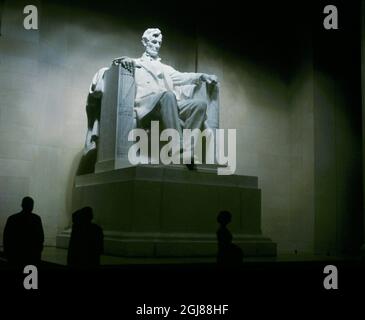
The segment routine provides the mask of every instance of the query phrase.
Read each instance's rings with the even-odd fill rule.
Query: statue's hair
[[[157,34],[161,34],[161,33],[160,29],[156,28],[149,28],[145,30],[142,36],[142,44],[144,40],[148,40],[150,39],[152,34],[157,33]]]

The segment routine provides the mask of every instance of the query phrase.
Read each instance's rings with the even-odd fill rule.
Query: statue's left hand
[[[208,83],[209,84],[216,84],[218,83],[218,79],[217,76],[214,75],[202,74],[200,78],[200,80]]]

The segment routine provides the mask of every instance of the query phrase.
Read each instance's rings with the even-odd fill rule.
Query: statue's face
[[[161,46],[162,40],[162,34],[157,32],[150,35],[149,39],[146,40],[144,44],[145,44],[145,49],[148,54],[152,57],[154,58],[157,57]]]

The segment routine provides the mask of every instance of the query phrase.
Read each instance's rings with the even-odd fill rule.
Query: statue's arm
[[[166,66],[166,68],[174,84],[174,85],[178,86],[194,84],[198,84],[201,82],[207,82],[208,84],[212,83],[214,84],[218,82],[218,78],[214,75],[209,75],[204,73],[184,72],[180,72],[169,66]]]
[[[202,73],[184,72],[180,72],[169,66],[165,66],[166,69],[175,86],[189,85],[192,84],[198,84],[202,75]]]

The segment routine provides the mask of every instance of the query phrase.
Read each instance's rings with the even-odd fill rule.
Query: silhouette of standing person
[[[220,225],[217,231],[218,248],[217,259],[217,264],[224,266],[228,266],[241,265],[243,257],[243,253],[241,249],[236,245],[232,243],[232,233],[228,230],[227,225],[231,222],[232,218],[230,211],[221,211],[218,215],[217,220]]]
[[[34,207],[34,200],[30,197],[24,197],[22,201],[22,211],[12,215],[8,218],[4,229],[3,240],[4,252],[7,259],[10,264],[18,267],[22,267],[26,265],[38,265],[41,260],[41,254],[43,249],[44,235],[41,218],[32,212]]]
[[[67,258],[68,265],[74,267],[96,267],[100,265],[100,256],[103,252],[103,237],[104,239],[102,228],[92,222],[93,216],[93,211],[91,207],[85,207],[73,213],[72,217],[73,223]]]

